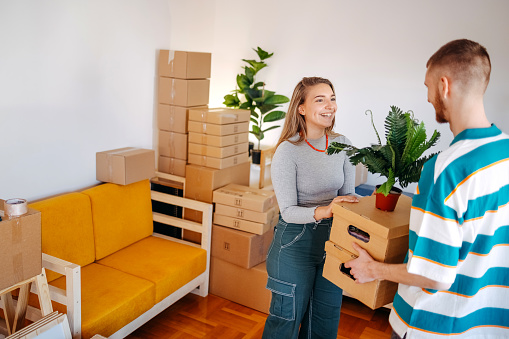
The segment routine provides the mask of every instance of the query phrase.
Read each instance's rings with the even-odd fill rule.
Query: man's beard
[[[439,123],[447,123],[448,121],[445,116],[445,107],[442,99],[439,94],[438,89],[437,89],[435,97],[435,101],[433,105],[435,109],[436,113],[436,121]]]

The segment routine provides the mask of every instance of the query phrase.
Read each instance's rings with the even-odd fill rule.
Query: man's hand
[[[378,279],[374,274],[373,266],[377,264],[377,263],[361,246],[354,242],[352,245],[354,249],[358,252],[358,258],[347,262],[343,265],[347,268],[351,268],[350,274],[353,275],[357,283],[365,283],[373,281]]]

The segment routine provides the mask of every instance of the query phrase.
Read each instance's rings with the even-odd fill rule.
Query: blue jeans
[[[318,223],[298,224],[286,223],[281,217],[276,227],[272,243],[267,256],[267,267],[268,277],[267,288],[272,291],[271,303],[262,338],[286,339],[295,338],[336,338],[338,329],[342,299],[342,290],[322,276],[325,255],[324,246],[329,237],[333,218],[325,219]]]

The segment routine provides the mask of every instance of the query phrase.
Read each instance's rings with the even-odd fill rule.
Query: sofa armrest
[[[42,264],[44,268],[66,276],[66,289],[64,290],[50,285],[49,288],[51,300],[67,306],[67,316],[73,338],[81,338],[81,267],[78,265],[55,257],[44,253],[42,255]],[[31,291],[35,293],[37,291],[33,290]]]

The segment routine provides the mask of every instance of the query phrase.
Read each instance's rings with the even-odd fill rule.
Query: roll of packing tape
[[[27,213],[27,202],[25,199],[15,198],[13,199],[9,199],[5,201],[4,206],[5,214],[9,217],[15,217],[23,215]]]

